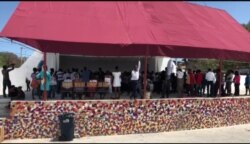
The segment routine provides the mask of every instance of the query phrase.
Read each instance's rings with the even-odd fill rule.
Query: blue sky
[[[207,1],[209,2],[204,1],[200,2],[196,1],[195,2],[191,2],[197,4],[204,5],[225,10],[240,23],[248,23],[250,20],[250,1],[228,1],[230,2],[222,1],[223,2],[217,1]],[[13,2],[7,1],[1,1],[0,4],[0,31],[2,31],[2,30],[9,19],[13,13],[19,3],[20,2],[14,1]],[[0,51],[5,51],[12,52],[18,55],[20,55],[20,45],[13,44],[6,40],[0,39]],[[23,55],[26,56],[30,56],[33,52],[34,51],[26,48],[23,51]]]
[[[14,11],[19,3],[20,2],[14,2],[16,1],[11,2],[7,2],[1,1],[0,4],[0,31],[2,31],[2,30],[9,19],[14,12]],[[19,57],[21,54],[21,46],[17,44],[13,43],[10,42],[10,41],[2,39],[0,39],[0,51],[3,51],[12,52],[18,55]],[[23,47],[25,48],[22,51],[22,56],[28,57],[29,56],[33,53],[33,50]]]

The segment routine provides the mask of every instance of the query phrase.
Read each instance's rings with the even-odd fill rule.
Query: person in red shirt
[[[195,76],[196,80],[196,91],[197,89],[196,93],[199,95],[197,96],[202,96],[202,89],[203,75],[201,72],[201,70],[197,70],[197,72]]]
[[[234,96],[239,96],[239,92],[240,80],[240,76],[238,71],[235,71],[235,76],[233,80],[235,88],[235,91]]]
[[[194,95],[194,86],[196,82],[195,79],[195,75],[193,73],[191,69],[189,69],[186,84],[187,82],[188,88],[188,96]]]

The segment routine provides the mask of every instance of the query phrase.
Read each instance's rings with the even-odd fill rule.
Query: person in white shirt
[[[115,70],[116,71],[112,72],[113,78],[113,86],[115,94],[115,97],[113,97],[119,99],[120,98],[120,94],[121,80],[121,71],[120,73],[119,69],[117,65],[115,68]]]
[[[176,70],[176,65],[174,61],[171,59],[168,61],[167,68],[168,68],[167,73],[168,79],[170,79],[171,90],[172,92],[176,92],[177,83],[175,82],[177,81],[176,78],[176,72],[177,68]]]
[[[176,75],[177,71],[176,73],[177,69],[177,67],[174,61],[173,63],[172,70],[170,78],[171,78],[171,88],[173,89],[171,89],[173,93],[177,92],[177,79]]]
[[[63,80],[70,79],[71,79],[71,73],[69,69],[68,71],[63,74]]]
[[[138,92],[140,96],[139,78],[141,63],[139,59],[138,64],[139,65],[135,65],[135,66],[131,73],[131,78],[132,96],[131,94],[130,99],[132,99],[132,98],[136,99]]]
[[[178,69],[177,74],[177,87],[178,97],[182,97],[183,88],[184,82],[184,74],[181,69]]]
[[[170,75],[171,75],[173,71],[174,63],[171,58],[168,62],[167,67],[167,71],[168,79],[170,79]]]
[[[211,72],[213,71],[209,68],[207,73],[206,74],[205,78],[207,82],[207,96],[210,97],[208,96],[213,96],[214,94],[213,95],[214,91],[214,85],[216,81],[216,78],[214,72]]]

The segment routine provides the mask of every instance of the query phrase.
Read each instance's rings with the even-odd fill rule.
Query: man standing
[[[214,83],[216,82],[216,78],[214,72],[209,68],[207,73],[205,77],[205,78],[207,81],[207,96],[210,97],[208,96],[213,96],[214,90],[213,91],[214,87]]]
[[[140,60],[138,61],[138,65],[135,65],[135,66],[131,73],[131,78],[132,92],[132,96],[131,94],[130,99],[134,98],[135,100],[137,96],[137,92],[138,92],[140,96],[140,89],[142,89],[138,86],[140,86],[139,83],[139,73],[141,65]]]
[[[57,93],[59,94],[61,91],[62,83],[64,79],[64,76],[63,78],[64,73],[63,73],[62,69],[58,69],[60,70],[56,73],[57,79]]]
[[[162,87],[162,94],[161,98],[165,98],[165,94],[167,99],[168,97],[169,99],[170,87],[170,83],[171,85],[170,80],[170,78],[169,80],[170,75],[168,75],[168,71],[169,67],[167,67],[164,69],[166,70],[161,73]]]
[[[198,96],[202,96],[202,89],[203,75],[201,72],[201,70],[197,70],[195,75],[196,83],[196,93]]]
[[[50,87],[49,96],[47,97],[51,98],[55,98],[55,96],[57,85],[56,76],[55,72],[53,68],[50,69],[51,79]]]
[[[180,68],[179,68],[177,72],[177,87],[178,97],[182,97],[183,88],[184,82],[184,74]]]
[[[170,80],[170,84],[171,90],[172,92],[176,92],[177,82],[176,84],[177,79],[176,76],[176,72],[177,68],[176,70],[176,65],[174,61],[171,59],[168,61],[167,68],[168,68],[167,72],[168,78]]]
[[[233,80],[234,77],[233,72],[232,70],[229,70],[226,75],[226,79],[225,77],[226,83],[226,87],[227,95],[230,96],[232,95],[231,91],[231,87]]]
[[[103,71],[101,67],[100,66],[98,73],[98,82],[104,82],[105,77],[105,73]]]
[[[88,81],[89,83],[90,77],[90,71],[86,68],[88,67],[84,67],[84,69],[82,73],[82,78],[83,82],[87,83]]]
[[[5,65],[4,64],[2,72],[3,76],[3,96],[6,97],[6,92],[5,94],[6,88],[7,85],[8,89],[9,90],[11,86],[11,82],[9,76],[9,72],[13,70],[14,68],[14,64],[12,64],[8,67]]]

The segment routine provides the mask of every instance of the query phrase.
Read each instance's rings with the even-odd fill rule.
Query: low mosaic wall
[[[71,112],[75,113],[75,137],[104,135],[144,133],[183,130],[208,128],[250,123],[250,98],[243,97],[241,98],[220,98],[178,99],[138,100],[134,101],[126,100],[120,100],[86,101],[48,101],[44,102],[40,101],[18,101],[12,102],[11,116],[5,120],[5,139],[26,138],[54,138],[59,136],[59,122],[58,115],[59,115],[65,112]]]
[[[4,139],[4,126],[5,118],[0,118],[0,144]]]

